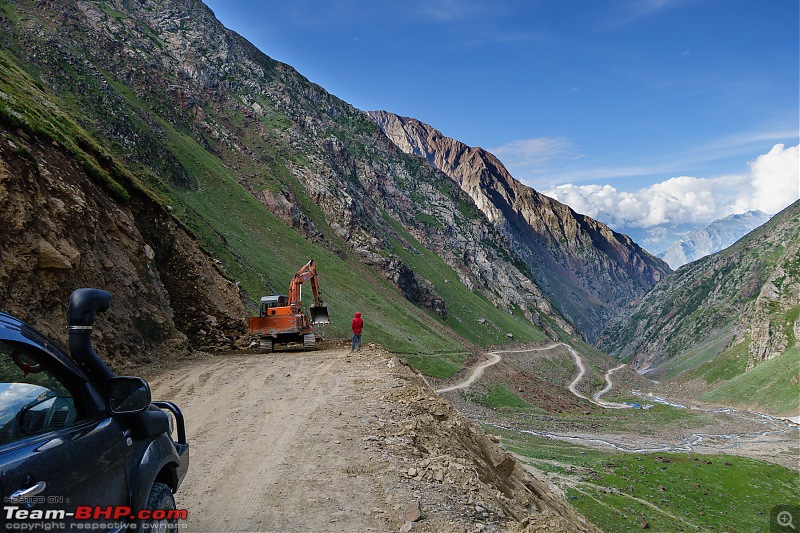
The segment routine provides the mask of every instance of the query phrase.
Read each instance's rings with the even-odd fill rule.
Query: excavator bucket
[[[328,324],[330,321],[328,307],[327,305],[321,305],[319,306],[311,306],[309,310],[310,311],[311,323],[315,325],[320,324]]]

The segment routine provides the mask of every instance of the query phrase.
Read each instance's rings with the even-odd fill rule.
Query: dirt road
[[[605,375],[605,380],[606,384],[605,388],[592,395],[595,400],[599,400],[600,396],[601,396],[610,391],[613,387],[613,383],[611,377],[614,373],[625,368],[628,365],[622,364],[618,366],[608,370]]]
[[[501,354],[512,353],[526,353],[538,351],[544,351],[549,350],[558,346],[566,346],[566,344],[560,343],[556,343],[548,346],[537,348],[531,348],[519,350],[505,350],[489,352],[486,354],[490,356],[489,360],[474,367],[470,373],[470,375],[467,379],[456,384],[435,390],[438,394],[468,388],[483,375],[485,369],[499,363],[503,359]],[[576,382],[580,381],[581,374]]]
[[[631,407],[629,405],[612,402],[608,402],[600,399],[599,396],[609,391],[613,386],[610,376],[616,371],[625,366],[624,364],[608,371],[604,377],[606,384],[606,388],[592,396],[591,398],[584,395],[577,390],[577,386],[582,379],[585,373],[585,369],[582,358],[574,348],[565,344],[560,345],[566,347],[579,370],[578,374],[568,387],[571,393],[576,396],[604,408],[611,409],[626,409]]]
[[[370,346],[353,355],[345,347],[309,352],[212,356],[148,374],[154,398],[176,401],[184,412],[191,451],[190,470],[176,497],[178,508],[189,510],[186,531],[222,532],[251,531],[360,531],[430,531],[501,530],[524,521],[530,527],[555,530],[595,531],[593,527],[563,502],[551,495],[545,484],[528,477],[491,438],[461,416],[424,384],[424,380],[385,351]]]
[[[365,354],[351,357],[346,350],[257,355],[222,355],[150,378],[154,397],[175,400],[185,412],[188,439],[191,444],[191,467],[177,498],[179,507],[188,509],[190,531],[260,531],[389,530],[398,527],[399,516],[384,492],[394,486],[388,481],[381,485],[382,454],[353,435],[353,428],[365,428],[385,406],[379,398],[392,388],[386,376],[385,359]]]
[[[477,380],[481,377],[485,369],[496,364],[502,360],[501,352],[489,352],[490,360],[481,364],[474,368],[468,379],[457,384],[436,390],[437,393],[442,393],[467,388],[473,384]]]

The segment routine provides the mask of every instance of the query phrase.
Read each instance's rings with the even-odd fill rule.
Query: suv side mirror
[[[151,392],[148,383],[143,379],[138,377],[120,376],[116,376],[107,380],[106,385],[106,403],[111,414],[129,414],[141,412],[147,409],[151,403]]]

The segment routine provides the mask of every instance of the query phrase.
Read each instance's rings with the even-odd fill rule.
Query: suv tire
[[[155,482],[152,487],[148,499],[146,508],[151,511],[159,509],[168,511],[176,509],[176,505],[172,491],[169,486],[163,483]],[[159,520],[152,519],[144,521],[142,530],[154,533],[164,533],[176,531],[178,521],[175,519],[165,519]]]

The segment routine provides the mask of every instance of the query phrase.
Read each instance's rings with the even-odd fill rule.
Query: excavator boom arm
[[[312,259],[304,265],[300,269],[294,276],[291,281],[289,289],[289,302],[291,306],[301,301],[301,285],[310,280],[315,307],[321,308],[325,306],[322,300],[320,293],[315,261]]]

